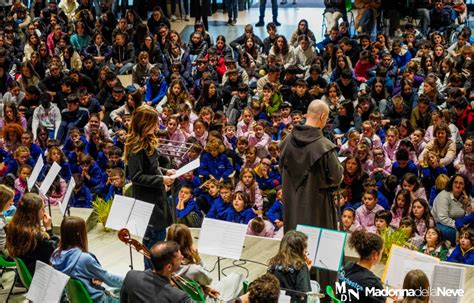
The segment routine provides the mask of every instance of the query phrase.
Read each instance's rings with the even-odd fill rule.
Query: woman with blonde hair
[[[244,277],[240,274],[232,273],[221,280],[213,283],[213,279],[210,277],[210,273],[206,270],[197,250],[193,242],[193,238],[189,227],[183,224],[172,224],[168,230],[166,240],[169,241],[174,241],[179,244],[181,253],[183,257],[180,269],[175,273],[179,276],[187,280],[195,280],[202,288],[207,297],[206,302],[214,302],[214,299],[219,299],[220,301],[227,302],[234,298],[238,297],[242,289]],[[213,287],[210,286],[212,282]]]
[[[168,170],[161,166],[169,164],[167,158],[161,156],[157,148],[159,143],[156,133],[158,129],[158,114],[156,110],[149,106],[143,105],[136,109],[133,114],[124,149],[125,161],[130,178],[132,182],[132,190],[134,198],[155,205],[146,231],[144,236],[143,243],[149,249],[157,242],[165,239],[166,229],[172,222],[172,211],[167,202],[167,198],[165,186],[169,186],[174,183],[174,179],[168,177],[176,172],[173,170]],[[151,263],[145,258],[145,269],[151,268]]]

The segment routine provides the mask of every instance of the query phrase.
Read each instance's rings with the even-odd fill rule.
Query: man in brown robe
[[[284,232],[295,229],[298,224],[314,226],[337,230],[337,211],[331,197],[331,191],[341,183],[343,178],[343,168],[338,158],[335,145],[322,134],[329,115],[329,108],[322,100],[314,100],[309,104],[305,125],[296,125],[290,134],[280,144],[281,153],[279,166],[282,177],[283,192],[284,218]],[[320,271],[317,279],[323,290],[328,283],[334,284],[336,272]]]

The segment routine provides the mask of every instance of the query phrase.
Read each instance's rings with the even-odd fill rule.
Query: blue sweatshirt
[[[449,256],[447,259],[447,262],[461,263],[462,264],[474,265],[474,247],[472,247],[467,251],[463,251],[458,243],[453,251]]]
[[[219,196],[219,199],[216,199],[212,205],[211,208],[206,215],[207,218],[222,220],[226,220],[226,214],[227,210],[231,207],[231,202],[227,203],[225,203],[223,199]]]
[[[223,199],[218,194],[216,197],[212,197],[207,191],[202,189],[198,187],[194,191],[194,195],[196,198],[197,199],[204,200],[211,208],[219,199]]]
[[[241,211],[242,212],[237,212],[233,207],[229,207],[226,213],[226,221],[236,223],[244,224],[248,224],[250,220],[251,220],[256,217],[256,215],[251,207],[248,208]]]
[[[82,186],[77,193],[73,191],[69,203],[70,208],[71,207],[86,208],[92,208],[92,196],[91,192],[86,186]]]
[[[104,177],[103,173],[97,163],[92,163],[88,169],[88,173],[90,177],[90,179],[88,179],[84,177],[84,184],[93,192],[95,192],[101,185],[103,186],[104,181]]]
[[[103,269],[94,254],[82,252],[79,248],[73,248],[72,249],[61,251],[60,255],[55,252],[51,258],[51,263],[53,267],[67,275],[80,281],[84,284],[93,301],[98,302],[106,295],[102,286],[94,286],[91,279],[96,278],[102,280],[106,285],[117,288],[121,288],[124,278],[125,277],[112,274]]]
[[[397,177],[398,181],[399,184],[406,173],[412,173],[416,175],[418,175],[418,169],[415,163],[411,160],[409,160],[405,168],[401,168],[396,160],[392,166],[392,171],[391,173]]]
[[[176,212],[177,218],[182,219],[189,215],[190,213],[194,212],[199,215],[201,216],[201,212],[195,200],[194,199],[190,199],[189,201],[185,203],[185,208],[181,210],[176,209]],[[176,205],[178,205],[178,196],[176,199]]]
[[[270,222],[274,223],[277,220],[283,221],[283,203],[279,200],[275,200],[275,201],[272,206],[267,212],[267,216]]]
[[[217,157],[212,157],[210,153],[204,152],[201,157],[200,162],[200,166],[198,169],[198,175],[202,176],[207,179],[211,174],[218,180],[221,178],[228,179],[230,174],[234,171],[232,165],[227,157],[224,153],[220,153]]]
[[[152,102],[150,103],[154,106],[165,96],[168,89],[168,85],[163,75],[161,73],[159,78],[157,82],[153,82],[150,77],[146,82],[146,88],[144,100],[147,102]]]

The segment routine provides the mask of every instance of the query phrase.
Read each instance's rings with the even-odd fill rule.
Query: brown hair
[[[61,240],[59,245],[59,249],[56,251],[55,255],[59,255],[61,251],[66,250],[73,248],[78,248],[84,252],[88,252],[88,243],[86,225],[84,219],[74,216],[64,217],[60,227]]]
[[[167,232],[166,241],[174,241],[178,243],[180,247],[180,250],[184,258],[184,261],[188,264],[196,264],[201,262],[201,259],[197,251],[193,246],[193,241],[192,236],[190,230],[186,225],[182,224],[174,224],[169,227]]]
[[[158,113],[152,108],[148,106],[141,106],[133,112],[132,120],[125,144],[125,160],[127,163],[130,153],[137,153],[144,150],[149,157],[155,152],[158,145],[158,139],[154,133],[150,133],[152,129],[156,128],[158,121]]]

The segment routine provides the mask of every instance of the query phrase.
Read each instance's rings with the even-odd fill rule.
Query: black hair
[[[361,260],[369,259],[373,252],[380,252],[383,247],[383,242],[382,238],[378,235],[373,233],[369,233],[364,230],[358,230],[354,231],[349,239],[349,243],[350,247],[355,249],[360,256]]]
[[[172,263],[174,258],[176,254],[180,248],[179,244],[173,241],[160,241],[153,246],[150,253],[150,259],[154,270],[158,271],[162,271],[165,267],[167,265]]]
[[[386,210],[380,210],[376,212],[374,220],[375,223],[375,220],[380,219],[384,220],[387,224],[387,226],[389,226],[392,220],[392,214],[390,211]]]

